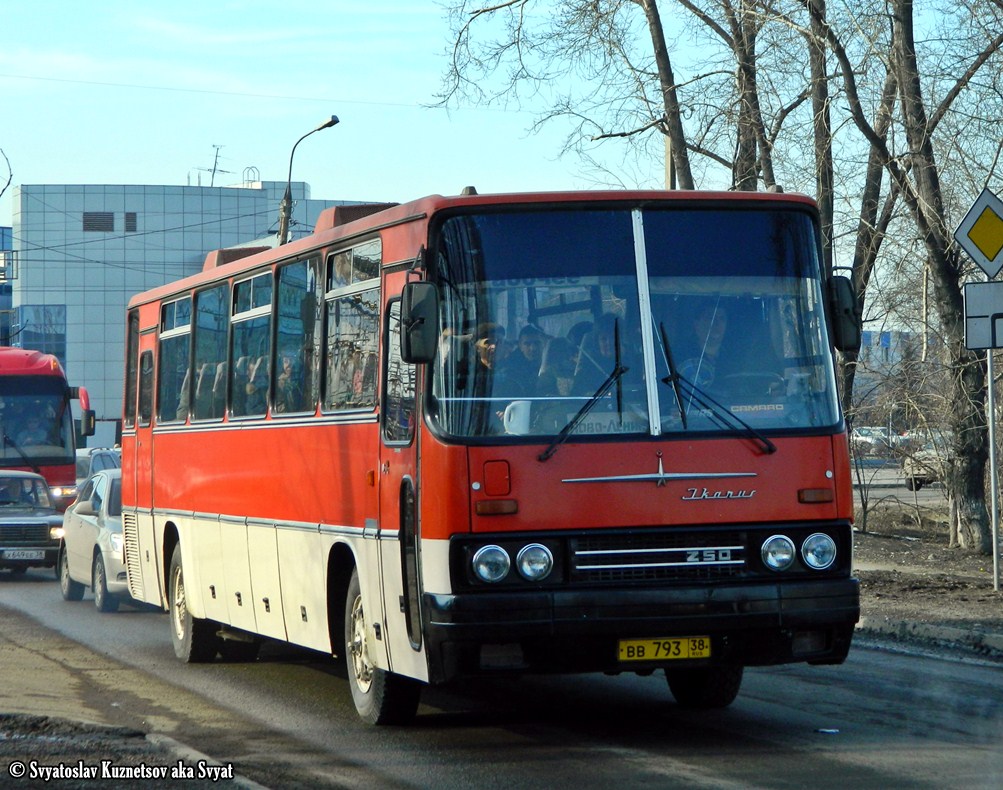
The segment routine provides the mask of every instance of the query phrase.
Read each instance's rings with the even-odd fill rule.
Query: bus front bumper
[[[829,664],[845,660],[859,613],[859,582],[855,579],[833,580],[705,587],[563,590],[445,595],[425,593],[423,601],[431,682],[444,682],[457,676],[503,672],[641,671],[667,665],[626,663],[619,661],[619,640],[710,637],[711,656],[695,662],[751,666],[801,662]]]

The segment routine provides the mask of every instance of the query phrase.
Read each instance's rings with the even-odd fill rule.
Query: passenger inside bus
[[[19,446],[33,446],[49,444],[51,443],[50,439],[39,418],[35,415],[29,415],[26,419],[26,426],[16,435],[15,440]]]

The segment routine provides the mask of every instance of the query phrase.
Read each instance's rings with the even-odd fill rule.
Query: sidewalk
[[[148,724],[145,720],[134,721],[135,711],[130,714],[119,702],[132,679],[130,671],[111,659],[89,651],[14,610],[0,607],[0,738],[0,787],[40,787],[44,785],[101,790],[148,787],[157,781],[174,788],[207,789],[225,787],[260,789],[260,785],[234,774],[233,766],[222,764],[163,733],[147,734],[136,727]]]

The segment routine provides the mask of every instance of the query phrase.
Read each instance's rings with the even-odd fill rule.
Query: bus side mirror
[[[438,345],[438,293],[435,284],[420,281],[408,283],[402,292],[401,319],[402,326],[401,337],[401,357],[404,362],[414,364],[430,363],[434,359]]]
[[[82,436],[94,436],[96,429],[96,422],[95,411],[92,409],[82,409],[80,420],[80,432]]]
[[[832,276],[829,281],[829,291],[833,328],[834,346],[838,351],[858,353],[862,339],[862,317],[858,299],[851,281],[846,276]]]

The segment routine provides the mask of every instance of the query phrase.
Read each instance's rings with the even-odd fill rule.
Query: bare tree
[[[982,8],[954,50],[941,41],[941,61],[929,59],[924,72],[917,57],[912,0],[889,0],[889,5],[841,7],[835,23],[824,0],[674,0],[688,12],[705,55],[701,70],[680,81],[674,68],[656,0],[565,0],[544,5],[530,0],[509,0],[488,6],[466,0],[453,5],[455,45],[441,100],[449,102],[460,96],[518,100],[528,90],[549,96],[563,77],[568,80],[539,122],[562,118],[574,120],[566,151],[613,139],[643,145],[653,131],[670,139],[672,159],[682,187],[693,186],[695,158],[730,171],[733,189],[754,189],[788,181],[817,194],[823,219],[827,271],[840,240],[837,223],[852,240],[853,270],[862,308],[878,266],[901,266],[889,253],[909,254],[909,244],[887,244],[894,235],[921,241],[951,378],[950,421],[956,439],[948,486],[960,520],[960,543],[985,553],[991,549],[982,480],[986,461],[985,373],[981,360],[963,348],[961,287],[966,269],[951,238],[949,218],[960,199],[945,200],[935,133],[968,90],[981,90],[999,118],[1003,92],[992,78],[982,87],[973,82],[988,64],[998,65],[1001,25],[986,25],[1003,0],[971,0]],[[949,159],[968,163],[971,173],[987,174],[968,157],[963,128]],[[852,409],[854,359],[847,359],[842,377],[844,405]],[[496,36],[477,39],[474,28],[494,16]],[[856,213],[840,222],[835,215],[853,204]],[[843,160],[841,170],[832,150],[838,139]],[[986,116],[979,119],[982,131],[994,127]],[[972,50],[980,25],[985,39]],[[963,27],[965,16],[958,10],[954,23]],[[927,94],[941,97],[928,109]]]

